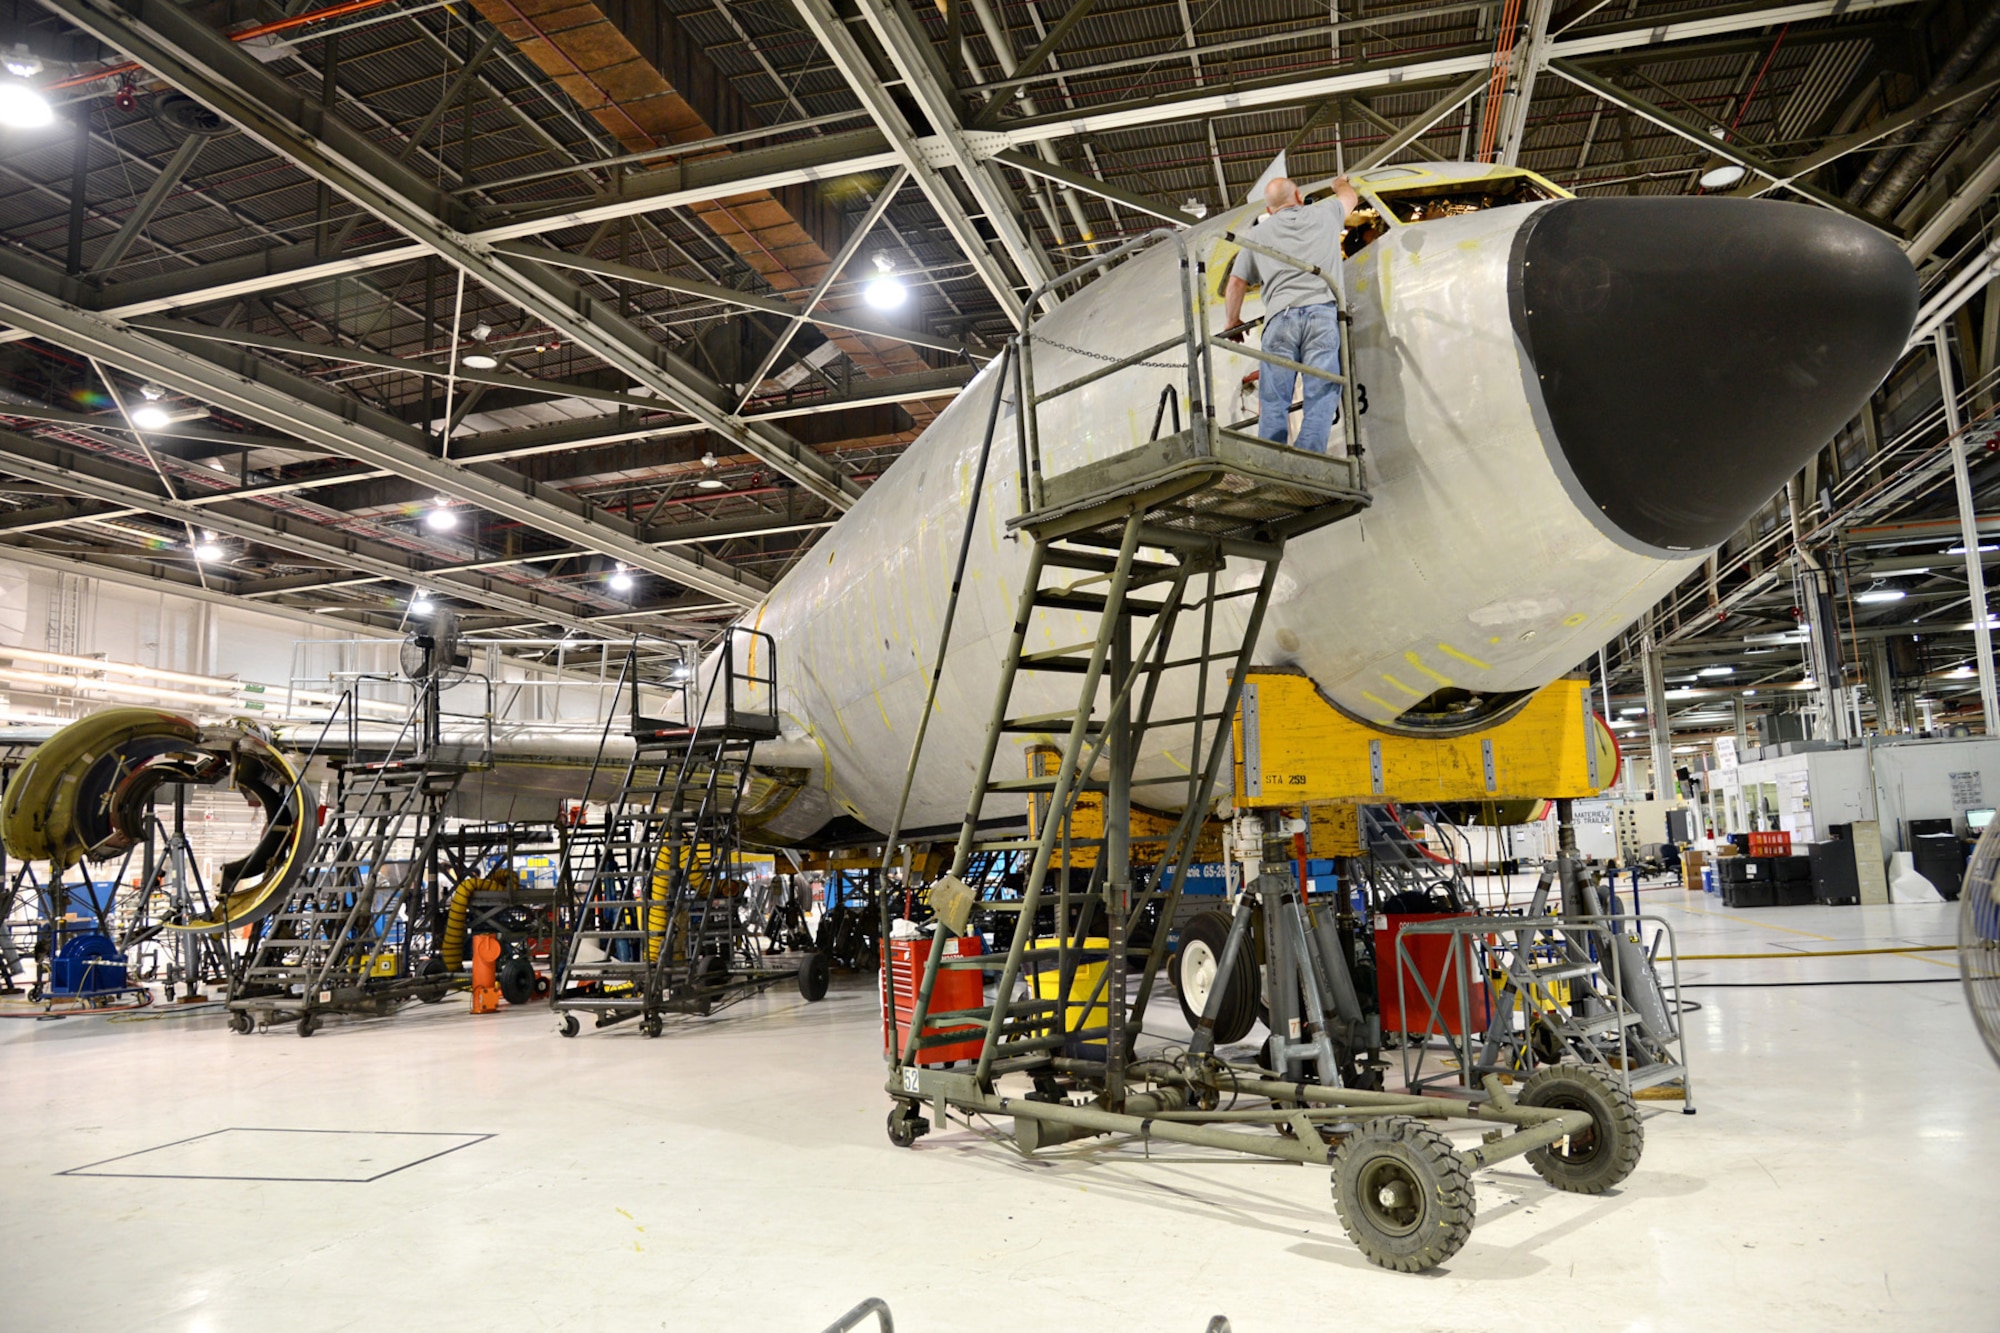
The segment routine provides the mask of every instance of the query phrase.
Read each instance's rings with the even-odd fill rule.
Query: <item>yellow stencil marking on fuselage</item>
[[[1454,683],[1451,679],[1432,669],[1427,666],[1416,651],[1410,650],[1404,654],[1405,658],[1415,670],[1437,682],[1442,687],[1449,687]]]
[[[1372,692],[1362,691],[1362,697],[1366,699],[1391,713],[1395,711],[1394,705]]]
[[[1441,642],[1436,645],[1438,650],[1448,656],[1466,663],[1478,669],[1490,669],[1490,664],[1480,660],[1458,650],[1446,643]]]
[[[1393,687],[1413,697],[1419,698],[1423,697],[1421,692],[1409,686],[1392,676],[1385,673],[1380,678]]]

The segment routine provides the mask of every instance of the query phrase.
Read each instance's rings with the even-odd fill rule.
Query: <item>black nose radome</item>
[[[1918,283],[1906,257],[1882,232],[1835,212],[1808,206],[1731,198],[1572,199],[1535,211],[1516,236],[1510,278],[1513,325],[1526,350],[1555,444],[1579,494],[1621,532],[1656,549],[1693,550],[1718,545],[1733,533],[1857,412],[1903,352],[1918,309]]]

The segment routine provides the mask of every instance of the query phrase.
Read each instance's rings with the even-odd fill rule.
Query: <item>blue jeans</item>
[[[1336,374],[1340,373],[1338,314],[1334,302],[1285,309],[1265,321],[1261,342],[1262,351]],[[1259,363],[1259,435],[1266,440],[1284,444],[1297,372],[1267,363]],[[1320,453],[1328,453],[1328,439],[1343,386],[1306,375],[1297,448]]]

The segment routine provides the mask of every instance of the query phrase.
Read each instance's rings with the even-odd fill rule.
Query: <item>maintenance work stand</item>
[[[1472,1170],[1521,1154],[1556,1187],[1598,1193],[1631,1172],[1640,1153],[1639,1123],[1628,1094],[1598,1071],[1551,1067],[1512,1091],[1493,1075],[1474,1099],[1371,1091],[1380,1068],[1360,1069],[1345,958],[1326,933],[1310,930],[1284,875],[1291,830],[1282,821],[1241,814],[1229,828],[1246,883],[1276,909],[1272,1006],[1276,1068],[1228,1060],[1215,1050],[1213,1023],[1226,986],[1213,986],[1191,1050],[1170,1058],[1135,1050],[1191,862],[1229,770],[1235,717],[1288,541],[1361,514],[1370,501],[1353,412],[1341,412],[1345,456],[1288,448],[1216,421],[1214,349],[1288,366],[1257,349],[1227,344],[1207,328],[1205,276],[1183,233],[1164,229],[1133,240],[1059,278],[1028,304],[1155,244],[1180,247],[1182,334],[1041,393],[1034,384],[1035,319],[1009,348],[1023,511],[1008,526],[1032,546],[1015,621],[950,870],[929,887],[936,921],[912,1011],[889,1010],[888,1136],[907,1148],[949,1113],[1012,1118],[1015,1143],[1025,1152],[1106,1134],[1332,1167],[1334,1199],[1347,1232],[1374,1263],[1412,1273],[1444,1262],[1467,1240],[1474,1211]],[[1116,373],[1138,374],[1173,347],[1183,350],[1188,423],[1131,451],[1043,477],[1040,414],[1049,402]],[[1020,683],[1044,672],[1080,678],[1073,712],[1023,716],[1014,702]],[[1016,896],[966,882],[975,857],[992,851],[1032,855]],[[1004,737],[1057,734],[1061,747],[1020,777],[995,772]],[[1030,802],[1028,837],[981,837],[996,811],[988,800],[1012,795]],[[1034,652],[1053,613],[1095,624],[1089,643]],[[1192,737],[1186,771],[1161,776],[1138,761],[1166,737]],[[1135,837],[1134,800],[1178,815],[1165,833]],[[1445,1120],[1477,1121],[1492,1132],[1462,1149],[1435,1128]],[[1248,932],[1242,910],[1220,966],[1226,978]],[[1227,643],[1218,622],[1226,608],[1240,613],[1241,635]],[[1351,379],[1343,373],[1290,366],[1344,385]],[[983,980],[975,987],[940,980],[969,973]],[[987,932],[1006,947],[983,951]]]
[[[621,673],[620,692],[630,696],[628,728],[633,748],[600,821],[589,819],[589,798],[605,768],[609,718],[585,791],[585,822],[566,839],[557,890],[567,903],[562,931],[564,964],[551,1000],[563,1037],[578,1036],[583,1012],[592,1014],[597,1029],[634,1019],[645,1037],[659,1037],[667,1014],[701,1015],[777,983],[793,979],[808,1002],[823,999],[831,977],[828,959],[816,950],[796,959],[768,956],[758,944],[744,894],[749,876],[743,861],[740,818],[756,745],[778,736],[776,647],[768,633],[732,626],[705,668],[686,648],[664,681],[643,681],[636,642]]]
[[[291,1021],[300,1037],[311,1037],[331,1014],[380,1017],[412,999],[437,1004],[455,984],[437,953],[436,925],[441,919],[439,850],[450,800],[468,772],[492,766],[493,692],[489,678],[462,670],[455,622],[442,615],[430,630],[413,634],[403,646],[399,675],[356,673],[346,682],[300,771],[303,776],[345,726],[345,750],[334,768],[334,790],[300,884],[272,914],[257,922],[226,999],[232,1030],[243,1035]],[[409,710],[386,738],[364,729],[364,693],[409,690]],[[469,689],[484,701],[479,713],[451,713],[442,704],[446,690]]]

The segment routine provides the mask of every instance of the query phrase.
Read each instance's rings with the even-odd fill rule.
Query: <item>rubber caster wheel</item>
[[[1527,1153],[1528,1164],[1549,1184],[1559,1190],[1587,1194],[1603,1193],[1626,1178],[1636,1167],[1643,1152],[1644,1129],[1634,1101],[1613,1073],[1592,1066],[1559,1065],[1542,1068],[1528,1079],[1516,1101],[1523,1106],[1583,1111],[1591,1115],[1594,1125],[1550,1146]]]
[[[1475,1208],[1474,1188],[1467,1170],[1449,1140],[1416,1117],[1390,1116],[1364,1123],[1333,1156],[1332,1190],[1338,1216],[1347,1235],[1373,1264],[1400,1272],[1424,1272],[1451,1258],[1469,1237]]]
[[[902,1148],[912,1148],[917,1139],[929,1133],[930,1125],[927,1119],[915,1113],[914,1109],[898,1102],[887,1115],[887,1130],[891,1143]]]
[[[231,1013],[229,1020],[229,1026],[232,1031],[240,1035],[250,1035],[254,1033],[256,1026],[256,1022],[253,1016],[246,1011],[236,1011]]]
[[[657,1038],[663,1034],[663,1020],[658,1014],[644,1016],[639,1024],[641,1033],[648,1038]]]
[[[319,1030],[322,1022],[315,1016],[310,1014],[301,1017],[298,1021],[296,1029],[298,1034],[301,1038],[309,1038]]]
[[[829,989],[831,966],[825,955],[813,953],[797,971],[797,984],[802,997],[809,1002],[818,1002],[824,998]]]
[[[574,1038],[580,1034],[580,1022],[574,1014],[565,1014],[560,1021],[559,1032],[563,1038]]]

